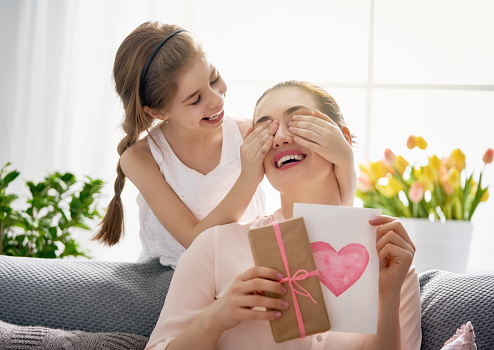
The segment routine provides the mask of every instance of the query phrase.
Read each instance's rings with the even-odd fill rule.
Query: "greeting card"
[[[331,331],[376,334],[377,330],[379,261],[376,249],[376,226],[369,225],[369,219],[381,215],[381,210],[375,209],[296,203],[294,207],[294,217],[303,217],[311,244],[314,260],[319,273],[319,277],[328,314],[331,324]]]

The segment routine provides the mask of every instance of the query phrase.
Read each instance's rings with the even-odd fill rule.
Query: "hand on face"
[[[372,225],[377,226],[377,242],[376,246],[380,262],[379,285],[380,293],[396,293],[399,295],[403,283],[411,265],[415,251],[415,247],[403,225],[398,219],[387,216],[379,216],[369,221]]]
[[[264,159],[267,153],[271,148],[273,143],[273,136],[278,127],[278,121],[268,121],[255,128],[250,128],[247,133],[244,141],[240,148],[242,172],[246,178],[258,184],[261,182],[264,176],[264,167],[263,165]]]
[[[294,115],[289,123],[289,132],[294,135],[294,142],[318,154],[336,166],[353,166],[353,152],[351,146],[351,139],[347,129],[343,132],[340,128],[331,118],[317,110],[316,109],[314,116],[308,115]]]
[[[281,316],[280,311],[273,311],[255,310],[254,307],[265,307],[280,310],[286,309],[290,306],[281,299],[264,296],[264,292],[269,292],[281,295],[285,294],[288,290],[278,281],[284,277],[277,270],[266,267],[257,266],[249,269],[235,279],[227,292],[210,306],[207,312],[212,319],[219,331],[223,332],[236,326],[241,322],[247,320],[272,320]]]

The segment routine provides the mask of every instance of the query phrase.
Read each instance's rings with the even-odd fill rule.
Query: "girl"
[[[139,260],[159,256],[162,264],[174,267],[178,258],[200,232],[209,227],[234,221],[250,219],[258,215],[264,215],[264,197],[258,186],[264,175],[262,160],[272,141],[276,123],[268,123],[255,130],[249,129],[249,121],[234,120],[226,116],[223,107],[227,87],[217,69],[209,62],[203,49],[190,33],[175,25],[164,25],[157,22],[146,22],[134,30],[122,43],[117,52],[113,71],[116,89],[123,102],[125,117],[122,126],[126,135],[118,146],[119,160],[114,188],[115,193],[95,238],[109,245],[117,244],[123,231],[123,210],[120,196],[127,176],[139,190],[138,200],[140,216],[140,234],[143,250]],[[143,132],[148,132],[147,138],[139,139]]]
[[[341,183],[336,173],[353,166],[352,138],[343,120],[336,102],[322,89],[308,83],[291,81],[279,84],[269,90],[258,100],[254,115],[255,128],[260,128],[270,120],[279,123],[272,145],[264,160],[264,168],[268,181],[281,193],[281,209],[270,216],[256,219],[248,223],[235,223],[212,228],[201,234],[182,257],[174,274],[160,317],[145,349],[354,349],[391,350],[419,349],[421,341],[419,284],[417,274],[411,265],[415,248],[402,224],[394,218],[381,216],[371,220],[371,224],[378,226],[376,247],[380,260],[378,326],[377,335],[330,332],[277,344],[273,340],[268,321],[281,316],[279,311],[291,307],[280,299],[267,297],[262,291],[283,295],[288,291],[279,280],[283,277],[279,271],[265,267],[254,267],[247,233],[250,228],[292,218],[294,202],[299,202],[338,205],[342,202],[339,187]],[[334,150],[331,157],[308,140],[320,137],[329,138]],[[328,121],[317,109],[332,117]],[[265,307],[276,310],[266,312]],[[350,170],[347,177],[354,176]]]

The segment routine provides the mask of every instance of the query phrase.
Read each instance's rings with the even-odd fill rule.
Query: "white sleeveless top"
[[[152,137],[147,137],[152,154],[167,182],[178,196],[195,216],[199,220],[203,219],[217,206],[230,190],[241,172],[240,149],[243,139],[237,124],[232,118],[225,116],[222,127],[223,137],[221,158],[217,167],[205,175],[184,165],[172,150],[160,128],[154,128],[151,132]],[[178,259],[185,249],[162,225],[156,217],[140,193],[136,196],[139,208],[140,228],[140,238],[143,248],[138,261],[143,261],[156,257],[160,257],[160,264],[175,268]],[[265,215],[265,201],[263,189],[259,186],[241,221],[246,221],[260,215]]]

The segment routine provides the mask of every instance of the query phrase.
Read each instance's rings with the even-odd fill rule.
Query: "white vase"
[[[427,219],[411,218],[400,218],[410,237],[416,248],[414,259],[414,265],[419,273],[432,269],[436,269],[454,272],[466,272],[467,268],[473,227],[471,221],[449,220],[443,223],[439,222],[432,222]]]

